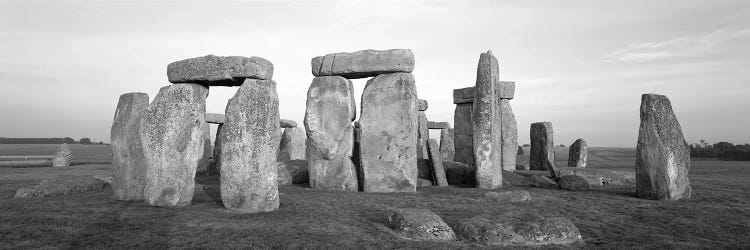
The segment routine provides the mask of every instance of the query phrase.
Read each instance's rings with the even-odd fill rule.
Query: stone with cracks
[[[587,163],[588,148],[585,139],[579,138],[569,147],[568,164],[569,167],[574,167],[585,168]]]
[[[560,189],[571,190],[587,190],[591,189],[591,187],[589,183],[588,183],[586,179],[580,176],[572,175],[565,175],[567,176],[563,176],[558,180],[557,184],[558,183]]]
[[[427,146],[428,150],[428,154],[432,169],[431,173],[434,181],[437,186],[449,186],[446,178],[446,174],[442,164],[442,158],[440,154],[438,144],[435,139],[429,139]]]
[[[529,212],[510,212],[502,214],[489,214],[481,215],[459,221],[455,227],[455,232],[459,239],[468,243],[496,246],[531,246],[555,244],[569,244],[578,242],[582,240],[581,234],[577,228],[570,220],[560,217],[548,217]]]
[[[473,126],[472,122],[473,110],[473,103],[462,103],[456,105],[454,116],[454,133],[455,161],[474,166],[473,139]]]
[[[294,128],[284,128],[283,131],[280,142],[279,150],[277,158],[277,161],[302,160],[306,159],[306,137],[305,130],[299,126]]]
[[[289,160],[291,161],[278,162],[279,172],[286,172],[285,175],[289,175],[291,178],[289,184],[299,184],[308,183],[309,181],[308,162],[305,160]],[[281,181],[278,182],[281,183]]]
[[[690,198],[692,192],[688,176],[690,165],[690,158],[688,146],[684,139],[681,127],[672,109],[671,103],[666,96],[655,94],[644,94],[641,101],[640,114],[641,121],[637,145],[635,170],[636,176],[636,195],[643,198],[661,200],[677,200]]]
[[[417,94],[413,75],[409,73],[381,74],[368,81],[362,95],[362,108],[360,122],[361,131],[360,152],[363,174],[363,188],[365,192],[415,192],[417,183],[417,139],[418,127]]]
[[[127,93],[120,96],[115,113],[110,136],[112,155],[112,165],[113,177],[112,188],[114,198],[118,200],[144,200],[144,190],[146,183],[146,163],[140,136],[140,121],[142,114],[149,105],[149,96],[145,93]]]
[[[382,74],[402,72],[409,73],[413,71],[414,67],[414,56],[411,50],[407,49],[393,49],[389,50],[365,50],[349,53],[335,53],[313,58],[311,62],[312,74],[317,77],[322,76],[340,76],[351,79],[371,77]]]
[[[498,97],[502,99],[506,99],[509,100],[514,98],[515,88],[515,82],[505,81],[499,81],[497,82],[498,88]]]
[[[140,135],[146,162],[146,185],[144,191],[144,199],[147,204],[153,206],[182,206],[190,204],[194,193],[195,173],[204,156],[205,144],[205,102],[209,89],[198,84],[176,84],[161,88],[154,100],[143,113],[140,122]]]
[[[554,150],[553,131],[552,124],[549,122],[539,122],[531,124],[530,133],[531,146],[530,153],[530,170],[546,170],[550,172],[552,177],[556,177],[555,153]]]
[[[279,144],[279,101],[276,91],[276,83],[272,80],[261,80],[247,79],[234,95],[228,102],[226,109],[226,121],[223,125],[221,137],[223,150],[219,156],[221,164],[221,180],[220,185],[222,202],[226,208],[232,211],[244,213],[252,213],[278,210],[279,202],[277,178],[278,165],[276,161]]]
[[[428,108],[428,103],[427,101],[422,99],[418,99],[418,101],[417,105],[418,111],[426,111]]]
[[[403,208],[401,209],[394,209],[388,217],[387,219],[389,227],[404,237],[414,240],[445,241],[451,241],[456,239],[455,234],[451,228],[438,215],[427,209],[409,208]]]
[[[228,56],[221,56],[207,55],[207,56],[192,58],[170,63],[167,68],[167,74],[168,78],[171,83],[196,83],[208,86],[241,86],[245,78],[256,79],[272,79],[274,69],[272,63],[264,58],[256,57]]]
[[[454,104],[473,103],[474,99],[475,92],[475,88],[473,86],[471,87],[467,87],[453,90],[453,100]]]
[[[69,167],[71,162],[72,153],[69,147],[66,143],[63,143],[58,149],[55,154],[52,160],[53,166],[54,167]]]
[[[293,120],[284,119],[280,119],[280,121],[279,126],[282,128],[294,128],[298,126],[298,124]]]
[[[502,186],[502,140],[501,120],[496,93],[496,84],[499,72],[498,61],[491,51],[481,54],[478,65],[476,82],[472,121],[473,125],[473,144],[475,163],[477,187],[484,189],[494,189]]]
[[[354,141],[352,122],[355,118],[355,100],[353,96],[353,85],[351,81],[339,76],[325,76],[314,78],[307,93],[307,99],[304,123],[307,134],[307,155],[310,187],[314,189],[325,189],[351,191],[358,191],[358,184],[356,167],[352,160]]]
[[[518,152],[518,135],[516,119],[508,99],[499,99],[499,106],[501,119],[502,139],[501,144],[502,150],[502,169],[508,171],[512,171],[516,169],[516,156]]]
[[[475,97],[476,91],[474,86],[472,86],[453,90],[453,100],[454,104],[469,103],[473,103]],[[503,81],[499,81],[495,83],[495,91],[497,98],[502,99],[514,99],[515,87],[515,82]]]
[[[440,151],[441,157],[443,161],[455,161],[455,155],[454,134],[454,130],[451,128],[441,129],[440,140]]]
[[[583,168],[564,167],[557,169],[558,176],[574,175],[582,177],[592,186],[600,186],[623,185],[631,185],[636,183],[636,176],[634,171],[616,171],[604,169],[588,168]]]

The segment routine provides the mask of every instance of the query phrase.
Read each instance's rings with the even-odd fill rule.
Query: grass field
[[[347,249],[408,248],[434,249],[457,248],[479,248],[462,242],[415,242],[396,237],[384,224],[389,208],[428,208],[440,216],[450,225],[455,225],[459,220],[486,213],[499,213],[516,210],[534,211],[540,214],[566,217],[577,225],[586,241],[561,248],[669,248],[674,249],[697,248],[750,248],[750,168],[749,162],[728,162],[697,159],[693,161],[690,177],[694,192],[692,200],[662,202],[635,198],[635,186],[601,187],[588,191],[568,191],[553,189],[503,187],[504,190],[524,189],[531,193],[533,201],[525,203],[486,202],[478,199],[487,191],[463,187],[422,187],[415,193],[388,194],[356,193],[312,190],[304,186],[280,186],[281,208],[276,212],[249,215],[226,212],[218,201],[202,198],[185,208],[159,208],[146,206],[141,202],[119,202],[111,199],[111,188],[99,192],[81,193],[49,198],[12,199],[13,193],[18,187],[33,184],[45,176],[57,174],[92,174],[109,172],[108,165],[91,165],[60,169],[45,168],[31,169],[0,168],[0,248],[81,248],[306,248]],[[633,149],[606,148],[590,148],[589,167],[632,171],[635,153]],[[567,149],[559,148],[558,164],[566,164]],[[216,183],[215,179],[200,177],[200,183]],[[519,162],[527,161],[528,156],[519,156]]]
[[[26,156],[43,155],[54,155],[59,148],[61,144],[0,144],[0,156],[17,156],[22,155]],[[93,145],[69,144],[72,156],[71,160],[110,161],[112,160],[112,155],[110,145]]]

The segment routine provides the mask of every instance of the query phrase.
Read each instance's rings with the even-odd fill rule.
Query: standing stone
[[[499,106],[501,119],[502,137],[502,169],[508,171],[514,171],[516,167],[516,156],[518,152],[518,135],[516,119],[508,99],[500,99]]]
[[[474,167],[473,138],[473,125],[472,121],[473,111],[473,103],[462,103],[456,104],[454,115],[454,133],[455,161],[463,163]]]
[[[588,148],[585,139],[579,138],[572,144],[569,149],[568,166],[573,167],[585,168],[587,163]]]
[[[448,184],[445,171],[443,167],[442,160],[439,152],[437,140],[433,139],[429,139],[427,144],[429,151],[428,149],[429,154],[430,164],[432,168],[432,179],[437,186],[448,186]]]
[[[214,160],[212,164],[207,172],[207,175],[215,175],[220,174],[220,170],[221,160],[219,156],[220,156],[222,151],[223,145],[222,141],[221,136],[223,129],[223,123],[217,126],[216,136],[215,138],[213,150],[213,156]]]
[[[440,153],[443,161],[455,161],[455,155],[454,134],[454,130],[451,128],[441,129],[440,146]]]
[[[170,82],[175,83],[197,83],[208,86],[240,86],[245,78],[258,79],[271,79],[273,74],[273,64],[264,58],[256,57],[228,56],[220,56],[208,55],[202,57],[192,58],[170,63],[167,68],[167,75]]]
[[[213,150],[211,142],[210,126],[207,123],[204,127],[204,134],[203,132],[204,140],[204,145],[203,156],[200,162],[196,171],[200,173],[207,173],[210,167],[211,163],[211,159],[213,155]]]
[[[310,186],[314,189],[326,189],[352,191],[358,191],[357,171],[352,159],[354,140],[352,121],[356,118],[355,103],[352,82],[345,78],[338,76],[326,76],[314,78],[307,93],[307,99],[304,123],[308,137],[307,154]]]
[[[654,94],[644,94],[641,101],[640,114],[641,121],[637,146],[635,170],[636,174],[636,192],[637,196],[648,199],[669,200],[687,199],[691,197],[691,188],[688,176],[690,165],[689,149],[684,139],[681,127],[672,109],[670,100],[665,96]]]
[[[379,75],[367,82],[362,97],[362,108],[360,121],[361,133],[361,140],[360,147],[364,183],[363,188],[365,192],[415,192],[417,184],[417,134],[418,127],[417,94],[414,77],[411,73],[394,73]]]
[[[358,187],[358,191],[364,191],[363,186],[364,182],[364,178],[362,166],[361,153],[361,128],[358,121],[355,121],[354,124],[353,135],[354,133],[354,140],[353,153],[352,160],[355,166],[357,174]]]
[[[478,64],[475,91],[476,91],[473,105],[473,139],[477,186],[484,189],[493,189],[502,186],[502,159],[501,144],[502,136],[500,115],[495,87],[498,78],[499,70],[497,60],[489,50],[487,53],[482,53]]]
[[[299,127],[292,128],[284,128],[280,143],[278,156],[277,161],[302,160],[306,159],[306,137],[305,130]]]
[[[71,151],[69,147],[66,143],[63,143],[58,149],[55,154],[53,158],[53,167],[68,167],[70,166],[71,158]]]
[[[194,192],[194,181],[197,168],[203,158],[205,125],[205,102],[208,92],[207,88],[198,84],[176,84],[160,88],[159,92],[151,104],[143,113],[140,122],[140,135],[146,161],[146,185],[144,191],[145,202],[152,206],[179,206],[190,205]]]
[[[146,184],[146,163],[140,136],[140,121],[142,114],[149,104],[149,96],[145,93],[127,93],[120,96],[111,129],[111,135],[110,137],[113,160],[112,164],[113,176],[112,188],[114,198],[118,200],[144,200],[144,188]]]
[[[550,171],[552,177],[556,177],[555,155],[554,148],[552,123],[548,122],[531,123],[530,136],[531,143],[530,156],[530,170],[543,170]]]
[[[427,141],[429,138],[429,130],[427,126],[428,121],[425,112],[423,111],[418,111],[418,122],[417,145],[418,176],[418,178],[431,179],[432,173],[431,174],[429,159],[428,154]],[[417,109],[419,110],[419,104]]]
[[[414,56],[411,50],[405,49],[393,49],[389,50],[364,50],[351,53],[337,53],[320,56],[313,58],[311,62],[312,74],[317,77],[322,76],[329,76],[336,75],[351,79],[377,76],[382,74],[402,72],[409,73],[413,71],[414,67]]]
[[[279,201],[277,181],[277,155],[279,144],[278,134],[279,124],[279,101],[276,91],[276,83],[272,80],[262,80],[246,79],[244,83],[228,102],[226,109],[226,121],[222,129],[221,139],[223,148],[220,155],[221,179],[220,185],[222,202],[227,209],[237,212],[246,213],[264,212],[277,210],[279,206]]]

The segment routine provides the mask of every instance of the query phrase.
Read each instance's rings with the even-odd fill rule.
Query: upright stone
[[[53,167],[68,167],[70,166],[71,158],[72,153],[69,147],[66,143],[63,143],[58,149],[55,154],[53,158]]]
[[[146,182],[146,163],[140,136],[140,120],[143,113],[149,104],[149,96],[145,93],[127,93],[120,96],[115,113],[110,135],[111,147],[113,158],[112,166],[113,176],[112,188],[114,198],[118,200],[144,200],[144,189]]]
[[[222,139],[221,136],[223,129],[223,123],[217,126],[217,129],[214,143],[213,152],[213,158],[214,160],[209,169],[207,172],[208,175],[215,175],[220,174],[220,169],[221,161],[220,156],[222,151],[223,145]]]
[[[439,151],[438,142],[434,139],[428,139],[428,149],[429,154],[430,164],[432,168],[432,179],[436,186],[448,186],[448,182],[447,182],[445,170],[443,166],[441,157]]]
[[[207,88],[198,84],[176,84],[161,88],[158,94],[150,105],[143,113],[140,122],[140,135],[146,161],[146,185],[144,191],[145,202],[152,206],[180,206],[189,205],[193,197],[195,184],[194,180],[197,168],[204,156],[205,130],[205,102],[208,92]]]
[[[548,122],[531,123],[530,134],[531,147],[530,152],[530,157],[529,161],[531,170],[543,170],[550,171],[552,177],[556,177],[555,154],[554,150],[553,131],[552,124]]]
[[[499,99],[499,106],[501,119],[502,135],[502,140],[501,144],[502,148],[502,169],[508,171],[514,171],[516,167],[516,156],[518,152],[518,136],[516,119],[510,104],[509,99]]]
[[[497,82],[499,71],[497,60],[489,50],[487,53],[482,53],[478,64],[473,111],[474,111],[472,119],[473,125],[473,147],[475,161],[477,186],[484,189],[493,189],[502,186],[502,149],[501,144],[502,136],[500,114],[496,92]]]
[[[454,134],[454,130],[451,128],[441,129],[440,146],[440,153],[443,161],[455,161],[455,155]]]
[[[277,161],[281,162],[285,161],[294,160],[304,160],[306,156],[306,137],[305,130],[299,127],[295,127],[293,128],[284,128],[280,143],[278,156]]]
[[[362,94],[362,114],[360,119],[361,135],[360,145],[363,174],[363,188],[365,192],[415,192],[417,184],[417,134],[418,127],[417,94],[413,75],[409,73],[381,74],[368,81]]]
[[[273,64],[264,58],[256,57],[228,56],[220,56],[208,55],[202,57],[192,58],[170,63],[167,68],[167,73],[169,81],[173,83],[197,83],[208,86],[239,86],[243,84],[243,80],[247,78],[252,79],[271,79],[273,74]]]
[[[417,145],[417,150],[418,172],[418,178],[431,179],[432,174],[431,171],[428,154],[427,142],[429,138],[428,120],[424,111],[418,111],[418,122]],[[426,102],[417,102],[420,103],[427,103]],[[420,108],[418,103],[418,110]]]
[[[326,189],[352,191],[358,191],[357,171],[352,159],[354,140],[352,121],[356,118],[355,103],[352,82],[345,78],[338,76],[325,76],[314,78],[307,93],[307,99],[304,123],[307,134],[307,154],[310,186],[314,189]]]
[[[276,83],[272,80],[262,80],[246,79],[244,83],[228,102],[226,109],[226,119],[220,136],[223,144],[220,157],[221,177],[220,185],[222,201],[225,207],[230,210],[243,213],[252,213],[278,210],[279,202],[277,182],[277,155],[279,144],[278,134],[279,124],[279,101],[276,91]]]
[[[666,96],[654,94],[644,94],[641,101],[640,112],[641,121],[637,146],[635,170],[636,176],[636,195],[643,198],[662,200],[677,200],[690,198],[692,192],[688,176],[690,165],[690,159],[688,146],[684,139],[681,127],[672,109],[670,101]]]
[[[569,147],[568,166],[573,167],[585,168],[587,163],[587,159],[588,151],[587,143],[583,138],[579,138]]]
[[[468,103],[462,103],[456,104],[454,115],[454,131],[455,161],[463,163],[474,167],[473,138],[473,125],[472,121],[473,111],[473,102]]]
[[[411,50],[405,49],[392,49],[390,50],[364,50],[351,53],[337,53],[320,56],[313,58],[311,62],[312,74],[317,77],[322,76],[341,76],[349,79],[371,77],[382,74],[402,72],[409,73],[413,71],[414,67],[414,56]]]
[[[196,171],[202,173],[207,173],[211,165],[211,159],[213,155],[213,150],[211,140],[210,128],[207,123],[204,127],[203,135],[204,139],[204,145],[203,156],[200,162]]]

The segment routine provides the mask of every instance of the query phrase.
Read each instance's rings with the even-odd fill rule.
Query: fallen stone
[[[502,169],[508,171],[516,170],[516,158],[518,147],[518,133],[516,120],[508,99],[499,99],[499,110],[500,108],[502,137],[501,145],[502,157]]]
[[[307,99],[304,123],[307,134],[307,155],[310,186],[314,189],[322,189],[352,191],[358,191],[358,184],[356,167],[352,161],[352,156],[354,141],[352,122],[354,118],[355,99],[352,98],[353,92],[352,81],[339,76],[324,76],[314,78],[307,93]]]
[[[426,111],[428,108],[428,103],[427,101],[422,99],[418,99],[417,106],[418,111]]]
[[[585,168],[587,163],[588,148],[585,140],[579,137],[569,148],[568,167],[574,167]]]
[[[554,145],[552,124],[549,122],[539,122],[531,124],[530,135],[531,144],[530,155],[530,170],[545,170],[550,171],[552,177],[556,177],[555,170],[556,172]]]
[[[635,169],[636,177],[636,193],[639,197],[658,200],[677,200],[690,198],[692,191],[688,176],[690,165],[690,158],[689,149],[684,139],[681,127],[672,109],[670,100],[665,96],[654,94],[644,94],[641,101],[640,112],[641,121],[638,138]]]
[[[587,180],[582,177],[573,175],[568,175],[566,176],[562,176],[557,182],[560,188],[560,189],[577,191],[578,190],[587,190],[591,189],[591,187]]]
[[[221,56],[207,55],[207,56],[192,58],[170,63],[167,68],[167,72],[168,78],[171,83],[196,83],[208,86],[241,86],[245,78],[256,79],[271,79],[273,74],[273,64],[264,58],[256,57],[228,56]]]
[[[445,241],[451,241],[456,239],[455,233],[453,231],[438,215],[428,210],[424,209],[407,208],[405,209],[395,209],[388,217],[388,226],[401,235],[407,238],[414,240]]]
[[[558,169],[558,176],[562,176],[573,175],[582,177],[592,186],[626,185],[635,184],[636,180],[635,172],[629,171],[617,171],[601,169],[596,169],[588,168],[584,169],[580,168],[564,167]]]
[[[454,130],[451,128],[441,129],[440,146],[440,153],[443,161],[455,161],[455,155],[454,134]]]
[[[284,128],[280,143],[278,156],[277,157],[277,161],[302,160],[306,159],[306,135],[304,129],[299,127],[294,128]]]
[[[509,100],[514,99],[515,87],[515,82],[505,81],[499,81],[497,82],[498,88],[498,94],[499,98]]]
[[[360,122],[361,130],[360,155],[362,163],[363,183],[364,192],[415,192],[417,183],[417,150],[416,146],[418,129],[417,100],[417,94],[413,75],[409,73],[381,74],[368,81],[362,95],[362,108]]]
[[[449,129],[450,127],[450,123],[448,122],[442,122],[428,121],[427,124],[428,128],[431,129]]]
[[[480,55],[478,66],[475,90],[476,92],[473,107],[474,112],[472,117],[473,127],[473,147],[475,163],[477,187],[484,189],[494,189],[502,186],[502,161],[501,142],[502,136],[500,115],[500,111],[496,94],[496,84],[498,77],[499,71],[497,58],[493,56],[491,50]]]
[[[449,185],[458,185],[467,184],[467,177],[470,177],[470,173],[473,173],[473,168],[469,165],[463,163],[450,161],[443,161],[444,170],[445,172],[447,181]]]
[[[298,124],[293,120],[284,119],[280,119],[279,126],[282,128],[294,128],[298,126]]]
[[[144,198],[147,204],[153,206],[182,206],[189,205],[193,196],[196,171],[204,155],[205,131],[205,102],[208,92],[206,87],[196,84],[176,84],[161,88],[156,97],[142,115],[139,132],[143,147],[146,164],[146,185],[144,189]]]
[[[69,167],[71,162],[71,156],[72,154],[70,149],[66,143],[63,143],[58,149],[55,154],[52,161],[53,165],[53,167]]]
[[[417,179],[418,185],[418,187],[430,186],[434,186],[433,185],[432,181],[425,179],[419,178]]]
[[[206,119],[205,117],[207,123],[216,124],[222,124],[225,122],[225,118],[224,114],[210,113],[206,113]]]
[[[18,190],[15,195],[15,198],[45,197],[63,195],[68,193],[77,192],[99,191],[103,189],[105,185],[105,183],[91,176],[60,175],[50,178],[44,179],[36,186],[29,188],[22,188]]]
[[[524,190],[513,190],[511,191],[501,191],[499,192],[491,191],[484,194],[483,199],[484,201],[499,202],[512,202],[510,203],[529,201],[531,200],[531,196],[529,192]]]
[[[430,162],[432,167],[431,171],[433,175],[432,178],[437,186],[449,186],[447,181],[445,172],[442,163],[442,158],[439,152],[438,142],[434,139],[428,139],[428,150]]]
[[[149,106],[149,96],[144,93],[128,93],[120,95],[111,130],[110,139],[112,155],[112,161],[113,181],[112,185],[114,198],[118,200],[144,200],[144,190],[146,183],[146,163],[140,136],[139,132],[140,128],[140,121],[143,111]]]
[[[278,135],[279,113],[279,101],[276,91],[276,83],[272,80],[261,80],[247,79],[234,95],[228,102],[226,109],[226,121],[223,125],[221,137],[223,150],[219,156],[221,164],[221,180],[220,184],[222,204],[229,210],[244,213],[253,213],[277,210],[279,206],[278,185],[278,166],[276,162],[279,143]]]
[[[320,56],[313,58],[311,62],[312,70],[312,74],[317,77],[324,76],[341,76],[350,79],[371,77],[383,74],[402,72],[409,73],[413,71],[414,67],[414,56],[411,50],[405,49],[392,49],[383,51],[377,50],[364,50],[351,53],[337,53]]]
[[[453,90],[453,100],[454,104],[473,103],[474,99],[475,92],[475,88],[472,86],[473,87],[468,87],[464,88],[456,89]]]
[[[107,185],[108,185],[112,186],[114,182],[114,178],[112,175],[96,174],[98,175],[93,175],[92,177],[98,180]]]
[[[455,161],[474,166],[473,139],[473,125],[472,121],[473,109],[473,103],[462,103],[456,105],[454,116],[454,131]]]
[[[521,175],[514,172],[508,171],[503,171],[503,186],[529,187],[536,187],[535,183],[530,180],[527,176]]]
[[[509,213],[494,215],[482,215],[459,221],[455,228],[455,232],[459,239],[469,243],[498,246],[531,246],[555,244],[569,244],[578,242],[583,240],[577,227],[570,220],[559,217],[547,217],[535,214],[531,212],[509,212]]]
[[[545,176],[539,175],[528,175],[527,177],[530,182],[531,186],[535,187],[544,188],[555,188],[555,189],[559,188],[559,187],[558,183],[557,183],[551,179]]]
[[[291,161],[278,162],[278,166],[281,170],[278,171],[284,171],[288,173],[291,178],[291,184],[301,184],[308,183],[309,181],[308,163],[307,160],[289,160]]]

